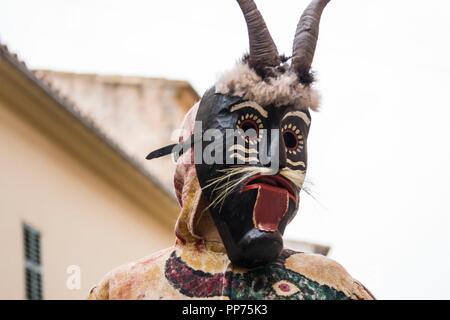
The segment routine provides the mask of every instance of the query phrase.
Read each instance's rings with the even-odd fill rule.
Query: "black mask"
[[[286,226],[295,215],[298,207],[301,184],[306,170],[307,153],[306,146],[310,117],[309,112],[288,106],[275,107],[271,106],[260,106],[241,98],[218,94],[212,89],[206,92],[201,101],[196,118],[196,132],[201,131],[205,140],[204,133],[212,129],[222,133],[222,140],[214,141],[203,141],[201,154],[195,151],[197,176],[204,196],[210,204],[209,209],[227,251],[228,256],[234,264],[245,267],[253,267],[275,260],[283,248],[282,236]],[[225,140],[227,128],[229,133],[238,130],[233,139]],[[210,154],[214,155],[215,163],[205,163],[205,157]],[[261,155],[261,144],[266,144],[265,153]],[[213,144],[215,152],[206,152],[209,145],[210,151]],[[265,164],[261,163],[261,158],[266,158]],[[298,178],[293,181],[288,178],[293,176]],[[283,173],[290,171],[286,178]],[[240,164],[236,164],[237,160],[242,160]],[[260,149],[259,153],[251,152]]]
[[[318,38],[320,17],[329,0],[313,0],[306,9],[297,26],[290,66],[285,57],[279,55],[275,44],[253,0],[237,0],[246,21],[248,29],[250,49],[243,62],[244,67],[239,78],[229,81],[216,92],[216,88],[212,88],[203,96],[198,109],[193,139],[156,150],[148,155],[147,159],[163,156],[171,152],[177,155],[184,149],[194,146],[195,167],[203,195],[209,204],[209,210],[231,261],[238,266],[253,267],[275,260],[283,248],[282,236],[286,226],[296,214],[299,202],[299,193],[303,183],[307,165],[307,139],[311,117],[307,108],[315,110],[318,104],[310,96],[313,77],[310,71]],[[238,131],[231,143],[226,130]],[[216,141],[207,141],[211,130],[215,130]],[[230,159],[242,161],[242,163],[229,163]],[[259,100],[259,104],[248,99]],[[251,69],[254,74],[247,73]]]

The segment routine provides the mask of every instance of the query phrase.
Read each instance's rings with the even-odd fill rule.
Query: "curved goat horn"
[[[249,65],[260,75],[264,76],[265,72],[264,71],[266,67],[274,67],[279,65],[280,61],[278,51],[274,42],[269,32],[262,16],[253,0],[237,0],[238,3],[244,15],[247,24],[250,46]]]
[[[319,28],[320,20],[323,10],[330,0],[313,0],[303,13],[297,26],[293,47],[292,67],[296,72],[299,77],[300,82],[311,83],[309,73],[314,56],[319,33]]]

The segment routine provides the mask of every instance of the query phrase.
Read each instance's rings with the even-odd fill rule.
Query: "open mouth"
[[[288,210],[289,206],[289,199],[297,203],[297,193],[289,181],[283,177],[278,175],[269,176],[265,175],[256,175],[247,180],[241,190],[241,192],[244,192],[252,190],[256,190],[258,191],[253,210],[253,222],[255,227],[261,231],[274,232],[278,230],[278,225]]]
[[[259,188],[261,185],[265,188],[274,190],[279,189],[287,191],[290,198],[295,202],[297,201],[297,193],[291,183],[285,178],[281,176],[277,175],[267,176],[269,175],[255,175],[244,182],[244,186],[242,187],[241,192]]]

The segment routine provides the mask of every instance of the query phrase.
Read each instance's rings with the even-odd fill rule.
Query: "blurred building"
[[[5,47],[0,45],[0,196],[0,299],[80,299],[85,297],[90,287],[99,281],[106,272],[121,264],[140,258],[172,244],[174,239],[173,228],[179,209],[173,194],[172,180],[174,165],[169,157],[145,162],[146,153],[170,143],[186,112],[200,97],[187,82],[154,78],[70,73],[44,70],[32,71]],[[314,252],[326,255],[330,247],[304,242],[287,240],[286,246],[299,251]]]
[[[179,81],[144,77],[85,74],[40,70],[36,72],[40,78],[48,80],[65,95],[71,98],[82,114],[94,120],[99,127],[128,154],[134,158],[164,185],[169,192],[174,193],[172,188],[174,164],[170,157],[155,159],[150,163],[144,159],[150,151],[177,141],[178,136],[177,130],[185,114],[200,98],[190,84],[184,81]]]
[[[126,142],[127,129],[119,127],[122,133],[116,134],[108,130],[108,126],[98,127],[83,109],[79,109],[36,73],[32,72],[4,46],[0,46],[0,198],[0,299],[42,298],[47,299],[75,299],[84,298],[90,286],[97,282],[106,272],[119,265],[152,253],[173,243],[173,227],[178,211],[176,200],[150,172],[126,150],[134,141]],[[177,92],[180,82],[141,80],[166,103],[163,107],[172,112],[174,122],[180,120],[175,115],[184,113],[183,93],[165,101],[166,90]],[[161,107],[149,97],[146,116],[155,125],[160,121]],[[169,131],[172,124],[167,118],[159,127]],[[106,99],[108,93],[100,97],[91,94],[92,105],[96,104],[95,99]],[[122,107],[126,104],[109,97],[118,104],[111,103],[111,107]],[[105,86],[104,90],[117,85],[111,79]],[[129,82],[122,87],[134,88],[133,84]],[[127,117],[125,110],[119,118]],[[152,147],[154,141],[149,137],[151,142],[147,147]],[[104,116],[112,122],[116,120],[110,117]]]

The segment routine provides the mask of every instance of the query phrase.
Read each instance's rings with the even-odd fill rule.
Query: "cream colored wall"
[[[194,105],[198,97],[192,94],[184,101],[188,106],[180,104],[179,95],[187,85],[185,82],[153,78],[122,76],[114,76],[91,74],[83,74],[49,71],[39,71],[48,80],[66,96],[73,100],[81,112],[92,118],[101,129],[127,152],[143,165],[149,164],[144,158],[149,152],[171,143],[177,142],[178,136],[173,137],[174,131],[179,128],[187,109]],[[147,166],[148,171],[160,180],[169,192],[173,192],[172,183],[175,166],[170,156],[152,160],[152,166]]]
[[[0,299],[21,299],[25,297],[22,222],[29,223],[41,232],[44,299],[83,299],[90,287],[97,282],[106,272],[123,263],[137,259],[172,244],[173,240],[173,233],[171,229],[161,224],[150,214],[139,207],[85,166],[65,152],[62,146],[53,142],[16,114],[0,99]],[[81,290],[70,290],[65,286],[68,276],[66,270],[69,265],[78,265],[81,269]]]

